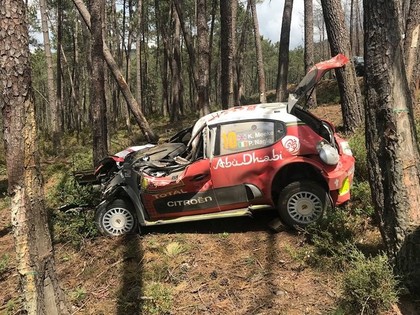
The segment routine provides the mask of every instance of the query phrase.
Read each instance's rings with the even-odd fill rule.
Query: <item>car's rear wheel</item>
[[[101,208],[96,212],[95,216],[95,220],[99,230],[103,234],[109,236],[117,236],[121,235],[134,233],[136,230],[138,225],[137,218],[134,211],[132,204],[128,201],[122,199],[118,199],[110,203],[107,207]]]
[[[303,227],[315,222],[322,217],[324,212],[330,203],[326,190],[318,183],[314,181],[304,180],[300,180],[288,184],[280,193],[277,205],[277,210],[282,221],[286,224],[292,227],[298,226]]]

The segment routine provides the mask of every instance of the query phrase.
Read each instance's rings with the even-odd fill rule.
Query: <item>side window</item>
[[[220,125],[220,133],[218,139],[218,155],[223,155],[261,148],[270,145],[274,143],[285,135],[286,129],[284,123],[273,121],[250,121]]]

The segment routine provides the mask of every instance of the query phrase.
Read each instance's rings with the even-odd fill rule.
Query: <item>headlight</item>
[[[346,141],[342,141],[340,144],[342,150],[345,155],[353,156],[352,151],[348,142]]]
[[[333,147],[328,143],[324,141],[322,141],[317,145],[317,149],[319,153],[319,155],[322,161],[328,165],[335,165],[338,163],[339,159],[339,155],[337,149]]]

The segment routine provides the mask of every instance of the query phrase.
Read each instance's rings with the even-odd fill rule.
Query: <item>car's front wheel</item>
[[[106,207],[98,209],[95,215],[95,220],[99,230],[103,234],[109,236],[117,236],[126,234],[130,234],[135,232],[138,224],[136,216],[133,207],[131,203],[125,200],[121,199],[115,200]]]
[[[315,181],[305,180],[300,180],[288,184],[281,192],[278,200],[277,207],[281,220],[286,224],[292,227],[298,226],[303,227],[316,221],[321,218],[324,212],[330,203],[327,193],[323,187]]]

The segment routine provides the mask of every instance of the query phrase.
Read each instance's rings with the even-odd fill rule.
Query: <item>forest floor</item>
[[[339,308],[342,295],[341,286],[342,271],[312,266],[307,263],[313,252],[302,234],[288,230],[273,232],[268,226],[275,216],[274,212],[267,212],[252,218],[229,219],[149,228],[141,235],[117,238],[109,238],[101,236],[82,238],[77,241],[55,241],[55,260],[60,283],[71,306],[70,314],[146,314],[271,314],[301,315],[306,314],[344,314]],[[6,188],[5,173],[0,175],[0,314],[20,314],[21,303],[8,204],[5,196]],[[380,247],[380,236],[375,227],[368,226],[360,238],[367,246]],[[420,314],[413,301],[404,301],[385,314],[398,314],[409,315]],[[339,124],[340,106],[329,106],[316,109],[317,115]],[[81,216],[88,224],[92,214],[82,212]]]

